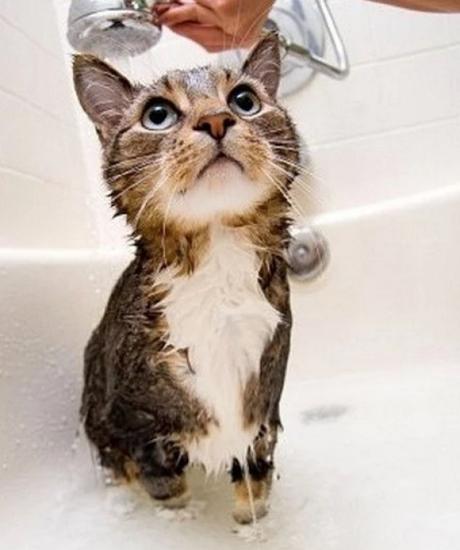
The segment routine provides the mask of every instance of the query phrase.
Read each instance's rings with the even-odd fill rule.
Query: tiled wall
[[[352,73],[346,81],[335,81],[321,75],[301,92],[286,101],[310,147],[316,175],[317,210],[334,212],[412,195],[460,183],[460,15],[432,15],[406,11],[361,0],[330,0],[331,6],[347,46],[352,66]],[[112,220],[99,176],[98,144],[92,129],[78,109],[71,93],[62,51],[70,52],[65,40],[65,25],[69,0],[54,0],[61,36],[59,40],[51,2],[4,0],[0,8],[0,32],[7,49],[0,52],[0,109],[8,114],[0,136],[0,173],[2,180],[0,239],[21,246],[125,246],[125,229],[120,220]],[[200,48],[167,34],[150,54],[120,67],[133,76],[148,76],[172,66],[188,66],[209,60]],[[95,235],[88,230],[91,221],[96,227]]]
[[[33,0],[1,0],[0,9],[0,247],[46,248],[51,247],[88,247],[93,243],[91,214],[85,201],[86,174],[69,82],[65,69],[65,61],[52,3]]]
[[[319,207],[328,210],[341,210],[406,196],[454,184],[460,184],[460,15],[428,14],[399,9],[360,0],[332,0],[331,6],[347,46],[353,70],[347,80],[339,82],[323,77],[316,79],[308,89],[288,101],[301,129],[311,147],[320,195]]]

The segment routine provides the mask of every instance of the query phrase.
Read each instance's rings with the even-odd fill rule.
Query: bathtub
[[[2,423],[0,435],[1,461],[0,547],[5,549],[168,548],[246,548],[248,543],[275,549],[349,549],[358,550],[457,549],[460,544],[460,326],[458,322],[460,299],[460,266],[453,243],[460,230],[460,189],[453,187],[372,208],[320,216],[315,223],[329,241],[332,253],[329,269],[314,283],[292,282],[294,317],[293,347],[282,409],[284,431],[280,438],[270,514],[254,527],[237,527],[230,518],[231,494],[228,478],[204,479],[201,471],[192,471],[193,501],[184,511],[170,512],[153,503],[136,488],[107,485],[79,427],[77,414],[81,388],[82,350],[93,326],[99,319],[113,283],[129,259],[129,253],[82,250],[0,250],[0,276],[2,292],[0,398]]]

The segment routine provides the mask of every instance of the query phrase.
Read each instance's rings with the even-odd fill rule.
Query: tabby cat
[[[202,464],[208,472],[229,471],[235,488],[234,518],[241,523],[251,522],[251,500],[257,517],[265,515],[273,470],[273,455],[280,423],[279,408],[290,344],[291,318],[289,291],[284,253],[289,237],[289,190],[298,170],[299,144],[294,124],[275,99],[280,77],[279,41],[275,33],[262,37],[239,71],[207,67],[173,71],[147,86],[133,84],[107,64],[92,56],[79,55],[74,58],[74,82],[79,101],[97,129],[103,147],[104,175],[116,212],[125,215],[133,230],[135,257],[114,288],[103,317],[87,345],[81,413],[87,435],[98,451],[102,465],[121,477],[138,480],[152,497],[171,507],[185,506],[189,495],[186,480],[187,464]]]

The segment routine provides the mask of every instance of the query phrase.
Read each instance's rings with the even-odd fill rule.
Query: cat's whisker
[[[138,166],[141,164],[147,165],[151,163],[159,160],[163,155],[159,154],[155,156],[149,156],[132,159],[120,161],[117,163],[112,164],[108,170],[115,173],[115,175],[118,174],[118,169],[130,168]]]
[[[162,229],[162,239],[161,244],[163,255],[164,264],[167,265],[166,247],[165,246],[166,232],[167,220],[172,203],[172,201],[176,193],[177,189],[179,185],[179,182],[174,185],[172,190],[168,201],[167,206],[163,220]]]
[[[319,182],[324,183],[324,181],[314,172],[310,171],[307,167],[300,164],[278,156],[277,154],[275,157],[277,161],[281,162],[293,167],[295,170]]]
[[[293,188],[301,190],[304,194],[307,199],[315,204],[322,204],[322,202],[312,188],[308,185],[307,181],[301,179],[301,174],[296,175],[292,182]],[[271,166],[276,170],[280,171],[287,176],[292,176],[289,171],[284,168],[278,164],[272,161],[270,161]],[[310,173],[306,176],[310,179]],[[281,159],[277,159],[278,163]]]
[[[150,161],[149,163],[139,164],[135,166],[128,170],[116,175],[117,176],[106,177],[106,181],[111,184],[113,184],[124,177],[136,175],[138,173],[142,173],[151,166]],[[152,169],[152,173],[158,172],[160,170],[159,166]]]
[[[269,164],[275,168],[287,177],[293,181],[301,175],[302,171],[297,166],[290,163],[286,160],[276,156],[274,160],[268,160]],[[310,174],[303,173],[303,174],[310,178]],[[286,166],[282,166],[285,162]]]
[[[277,157],[275,157],[276,162],[274,161],[269,159],[268,162],[270,164],[286,176],[292,181],[294,178],[298,176],[298,170],[294,168],[294,169],[289,170],[290,166],[286,167],[280,165],[280,161],[284,160]]]
[[[296,202],[294,198],[288,194],[286,190],[283,187],[282,183],[276,180],[276,178],[274,177],[264,169],[261,170],[267,178],[281,194],[285,199],[294,211],[300,218],[304,218],[305,214],[302,210],[300,205]]]
[[[280,145],[272,144],[271,143],[271,148],[277,150],[284,152],[288,152],[289,153],[293,152],[297,154],[298,152],[298,148],[293,146],[294,147]]]
[[[129,157],[124,158],[123,160],[111,163],[110,166],[115,166],[115,167],[121,164],[123,164],[127,162],[136,162],[136,161],[148,158],[156,158],[160,157],[164,153],[150,153],[152,152],[141,155],[136,155]]]
[[[143,162],[148,163],[157,161],[166,155],[163,153],[150,153],[143,155],[138,155],[131,157],[126,158],[120,161],[114,162],[110,164],[107,168],[108,170],[113,171],[119,168],[124,166],[133,164],[137,165],[139,162]]]
[[[297,173],[298,174],[302,173],[303,174],[307,175],[313,178],[315,178],[315,174],[300,164],[287,159],[288,158],[280,157],[279,155],[275,155],[275,160],[285,165],[289,168],[292,168],[292,171]]]
[[[304,195],[306,199],[316,205],[320,206],[324,206],[324,200],[322,200],[310,185],[308,185],[307,179],[310,180],[315,178],[315,175],[308,172],[304,174],[299,174],[293,179],[292,184],[293,189],[301,191]],[[271,161],[271,164],[274,168],[287,175],[290,173],[277,164]],[[278,163],[281,159],[277,159]]]
[[[264,134],[265,135],[274,135],[278,134],[281,136],[285,135],[285,133],[282,128],[275,127],[270,130],[265,131]]]
[[[128,177],[132,177],[138,173],[141,173],[148,169],[157,172],[161,167],[157,161],[157,163],[149,162],[138,163],[127,169],[121,172],[115,172],[111,175],[105,174],[105,179],[108,183],[112,185],[121,179]]]
[[[272,146],[279,146],[290,147],[290,146],[294,147],[296,151],[300,151],[298,145],[295,140],[288,139],[284,140],[278,139],[268,139],[268,143]]]
[[[165,175],[152,189],[146,196],[139,209],[134,220],[134,226],[137,228],[141,217],[147,206],[157,193],[164,185],[168,179]]]
[[[299,172],[295,179],[294,178],[293,184],[296,188],[300,190],[311,200],[316,204],[324,205],[324,201],[319,198],[317,191],[316,193],[314,189],[310,182],[316,183],[320,184],[322,190],[325,186],[325,182],[322,178],[318,177],[316,173],[309,171],[302,167],[296,166],[296,168]],[[276,158],[277,162],[283,164],[290,164],[282,159]]]
[[[114,201],[118,200],[121,196],[125,195],[127,192],[131,191],[135,188],[146,182],[149,178],[153,178],[161,171],[161,167],[155,171],[151,172],[147,174],[139,180],[135,181],[126,188],[121,191],[115,195],[112,196],[112,200]]]
[[[264,136],[272,136],[272,139],[279,139],[275,137],[278,135],[279,137],[280,135],[279,140],[282,141],[291,141],[295,143],[296,142],[295,138],[289,137],[284,137],[285,133],[282,129],[278,128],[273,128],[270,130],[268,130],[264,132]]]

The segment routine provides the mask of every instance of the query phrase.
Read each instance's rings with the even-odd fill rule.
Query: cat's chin
[[[198,175],[197,182],[205,178],[214,180],[226,176],[226,173],[231,172],[236,168],[242,173],[244,173],[244,169],[240,162],[233,158],[223,153],[220,153],[207,164],[203,168]]]
[[[184,222],[197,223],[209,223],[217,220],[222,217],[246,213],[267,198],[267,186],[259,182],[255,182],[248,177],[238,162],[223,156],[219,156],[215,160],[208,164],[195,181],[185,192],[177,193],[171,199],[169,210],[169,215]]]

